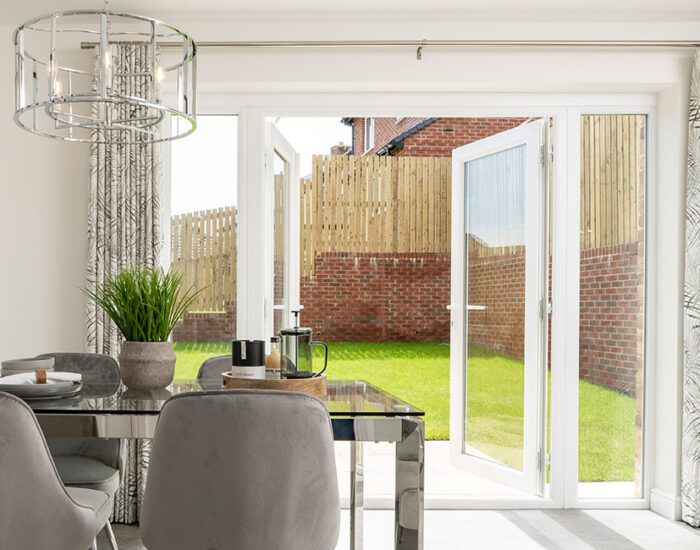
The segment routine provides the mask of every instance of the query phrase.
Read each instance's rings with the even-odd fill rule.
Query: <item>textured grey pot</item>
[[[143,342],[123,341],[119,357],[120,368],[122,381],[128,388],[136,390],[153,390],[165,388],[173,381],[176,358],[172,342]]]

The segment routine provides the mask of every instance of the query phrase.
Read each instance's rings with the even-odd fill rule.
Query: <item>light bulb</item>
[[[159,64],[156,68],[155,74],[155,78],[157,82],[161,82],[164,80],[165,76],[165,72],[162,66],[160,65]]]
[[[106,49],[104,57],[104,64],[106,68],[110,68],[112,63],[112,55],[110,51]]]
[[[53,92],[55,96],[61,96],[62,94],[62,86],[61,82],[57,79],[55,79],[53,85]]]

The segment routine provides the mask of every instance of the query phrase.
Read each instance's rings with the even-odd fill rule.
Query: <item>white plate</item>
[[[65,381],[42,384],[0,384],[0,390],[22,398],[57,397],[62,397],[76,394],[82,387],[81,382]]]
[[[25,372],[33,371],[40,369],[48,371],[52,371],[56,360],[52,357],[49,358],[29,358],[3,361],[1,371],[4,376]]]

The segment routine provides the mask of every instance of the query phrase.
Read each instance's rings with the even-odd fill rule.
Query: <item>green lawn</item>
[[[424,410],[426,414],[426,438],[436,440],[449,439],[449,345],[436,343],[329,343],[328,377],[333,379],[352,378],[364,379]],[[473,347],[470,351],[468,389],[468,443],[512,466],[519,466],[522,462],[522,401],[523,373],[522,362]],[[607,481],[630,480],[634,478],[635,426],[635,399],[581,380],[580,385],[580,421],[579,478],[583,481]],[[211,355],[230,353],[230,343],[199,343],[179,342],[174,345],[177,356],[176,377],[185,378],[195,377],[201,362]]]

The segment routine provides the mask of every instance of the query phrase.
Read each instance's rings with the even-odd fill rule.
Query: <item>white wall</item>
[[[14,107],[14,63],[10,26],[0,26],[0,360],[27,356],[50,351],[83,351],[85,346],[85,307],[79,288],[85,284],[87,190],[89,173],[87,145],[66,143],[32,135],[16,126],[12,118]]]

